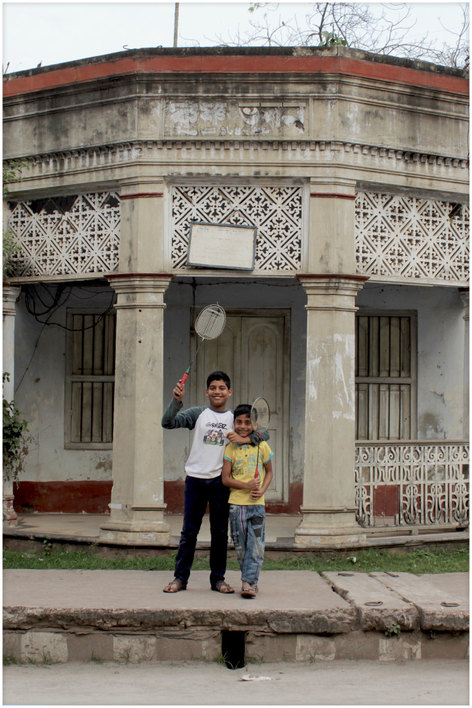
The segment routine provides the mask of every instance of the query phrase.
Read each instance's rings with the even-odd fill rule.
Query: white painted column
[[[3,387],[4,397],[8,400],[14,399],[14,372],[15,350],[15,329],[16,303],[20,297],[21,288],[3,284],[3,314],[2,318],[3,332],[3,368],[2,373],[9,373],[10,377],[10,381],[5,383]]]
[[[163,394],[163,337],[164,295],[171,279],[168,274],[138,275],[109,275],[109,280],[117,294],[117,320],[113,452],[113,482],[110,520],[102,524],[100,536],[102,540],[131,544],[155,543],[166,546],[169,540],[169,526],[164,520],[163,432],[161,426]]]
[[[296,544],[305,547],[314,547],[322,545],[351,545],[365,538],[365,533],[356,522],[354,461],[355,457],[355,329],[355,298],[365,279],[361,276],[300,275],[299,278],[307,294],[307,345],[304,484],[302,512],[303,518],[295,533]]]
[[[309,230],[305,262],[308,275],[300,275],[299,279],[307,294],[306,388],[304,485],[302,511],[303,517],[295,535],[296,544],[303,547],[317,547],[321,545],[341,546],[355,543],[365,534],[355,519],[355,476],[354,471],[355,449],[355,296],[367,278],[350,274],[356,273],[355,254],[355,182],[339,175],[334,165],[329,175],[316,175],[310,181]]]
[[[15,329],[16,303],[20,295],[21,289],[4,283],[3,288],[3,312],[2,316],[3,334],[3,352],[2,373],[9,373],[9,381],[5,381],[3,385],[3,396],[9,401],[14,399],[15,339]],[[12,480],[3,480],[3,518],[9,526],[15,526],[17,522],[17,515],[13,507],[13,484]]]
[[[147,544],[167,545],[169,540],[169,528],[164,516],[163,432],[161,426],[163,399],[163,344],[164,296],[171,278],[166,246],[166,235],[164,227],[164,183],[161,177],[149,177],[140,175],[121,184],[121,209],[119,273],[109,276],[109,281],[117,295],[114,420],[113,447],[113,483],[110,514],[110,520],[102,525],[100,538],[126,544]]]

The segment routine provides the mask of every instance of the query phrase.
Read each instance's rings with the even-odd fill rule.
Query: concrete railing
[[[447,525],[464,527],[468,525],[469,513],[469,445],[462,441],[410,441],[393,443],[377,442],[356,442],[355,478],[356,490],[357,520],[364,527],[391,523],[396,526],[423,526]]]

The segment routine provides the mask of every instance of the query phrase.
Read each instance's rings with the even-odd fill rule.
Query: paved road
[[[297,705],[468,705],[468,661],[425,660],[402,663],[382,663],[371,661],[337,661],[333,662],[255,664],[233,671],[218,663],[192,662],[124,664],[69,663],[57,665],[12,665],[4,667],[3,683],[4,705],[32,704],[37,705]],[[241,681],[246,674],[260,678],[253,681]]]

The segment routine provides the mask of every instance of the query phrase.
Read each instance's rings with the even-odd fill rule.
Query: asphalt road
[[[467,661],[441,660],[425,660],[404,662],[338,661],[333,662],[252,664],[242,669],[231,670],[218,663],[192,662],[172,662],[127,664],[105,663],[68,663],[52,665],[9,665],[4,667],[3,682],[3,705],[229,705],[469,705],[468,688],[469,669]],[[241,680],[246,676],[252,676],[256,680]]]

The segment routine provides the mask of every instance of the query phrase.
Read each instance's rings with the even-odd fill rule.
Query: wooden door
[[[191,385],[191,395],[192,405],[200,405],[208,401],[202,397],[206,388],[206,377],[213,370],[223,370],[231,377],[233,392],[231,408],[241,403],[251,403],[259,396],[264,396],[268,401],[271,412],[269,443],[274,452],[273,466],[274,479],[266,495],[269,500],[288,500],[288,450],[289,412],[288,408],[289,354],[288,312],[269,310],[246,314],[227,312],[227,320],[225,329],[218,339],[204,342],[199,352]],[[193,351],[197,343],[193,341]]]

